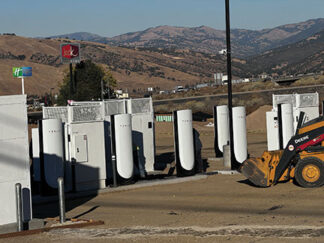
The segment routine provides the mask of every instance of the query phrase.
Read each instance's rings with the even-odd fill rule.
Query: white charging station
[[[195,164],[195,151],[193,131],[192,120],[192,110],[180,110],[174,112],[174,119],[173,117],[174,122],[175,152],[176,161],[177,175],[182,176],[192,174],[194,174]]]
[[[125,180],[129,180],[133,177],[134,169],[133,153],[132,134],[132,129],[131,114],[121,114],[113,116],[113,121],[114,137],[113,135],[114,140],[113,142],[115,146],[116,166],[117,172],[121,179]]]
[[[268,151],[280,150],[280,141],[283,140],[282,148],[284,148],[289,140],[292,134],[296,133],[297,124],[299,120],[300,112],[304,112],[304,118],[302,122],[303,123],[307,122],[318,117],[319,117],[319,94],[316,92],[314,93],[294,94],[272,95],[273,103],[273,107],[272,111],[266,113],[267,131]],[[282,107],[283,113],[281,122],[283,127],[281,133],[283,137],[279,139],[279,128],[278,105],[288,104],[291,105],[292,112],[289,107]],[[291,132],[291,118],[292,120],[293,128],[293,132]],[[292,119],[291,116],[291,112],[292,114]]]
[[[233,107],[233,132],[234,152],[235,158],[237,162],[242,163],[246,160],[248,156],[247,149],[247,144],[246,123],[246,114],[245,107],[241,106],[239,107]]]
[[[64,156],[63,133],[63,125],[61,119],[49,119],[47,120],[42,120],[42,142],[43,140],[42,148],[40,151],[42,154],[40,163],[44,174],[44,178],[48,186],[52,188],[58,188],[57,179],[60,177],[64,177]]]
[[[33,155],[32,159],[33,173],[33,177],[34,181],[39,182],[41,182],[41,177],[40,158],[40,151],[39,136],[39,132],[38,128],[32,128],[32,155]]]
[[[214,148],[216,157],[223,157],[223,146],[228,144],[229,140],[229,121],[228,108],[225,104],[221,106],[215,106],[214,109]]]
[[[266,116],[267,134],[267,141],[268,151],[272,151],[279,150],[279,125],[278,116],[276,111],[268,111],[270,112],[266,112]]]
[[[292,105],[290,104],[283,104],[281,105],[282,117],[282,133],[283,145],[283,149],[285,148],[291,138],[294,134],[294,129],[293,112]]]
[[[268,151],[273,151],[285,148],[290,139],[294,134],[295,129],[294,126],[293,111],[292,106],[289,102],[289,104],[278,104],[281,108],[266,113],[267,129],[267,137]],[[282,141],[282,145],[280,145],[280,141]],[[281,112],[281,114],[278,113]]]

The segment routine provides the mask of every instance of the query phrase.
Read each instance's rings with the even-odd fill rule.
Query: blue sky
[[[28,0],[0,0],[0,33],[14,33],[18,35],[31,37],[61,34],[83,31],[110,37],[124,33],[142,30],[160,25],[184,26],[189,27],[205,25],[218,29],[225,29],[224,0]],[[230,0],[231,8],[231,28],[260,29],[269,28],[284,24],[299,22],[314,18],[324,17],[324,0]]]

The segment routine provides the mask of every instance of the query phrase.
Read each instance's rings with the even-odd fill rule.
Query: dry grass
[[[309,85],[324,84],[324,75],[320,75],[322,76],[315,76],[317,77],[312,76],[301,79],[297,81],[293,84],[291,85],[295,87],[300,86]]]

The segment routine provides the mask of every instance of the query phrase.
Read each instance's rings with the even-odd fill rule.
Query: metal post
[[[117,181],[117,175],[116,156],[114,155],[112,155],[112,164],[113,180],[113,187],[117,187],[118,186]]]
[[[66,221],[65,212],[65,201],[64,184],[64,179],[61,177],[60,176],[57,180],[58,184],[58,188],[59,204],[59,211],[60,223],[64,223]]]
[[[20,183],[16,183],[15,185],[16,195],[16,207],[17,225],[17,231],[22,231],[23,229],[23,220],[22,203],[22,194],[21,185]]]
[[[101,79],[101,99],[103,102],[104,98],[104,88],[103,79]]]
[[[110,131],[111,137],[111,151],[112,155],[111,156],[112,164],[113,182],[113,187],[117,187],[118,186],[117,181],[117,173],[116,156],[116,152],[115,135],[115,117],[113,114],[111,117]]]
[[[69,64],[70,74],[70,98],[71,100],[74,93],[74,89],[73,78],[72,67],[72,63]]]
[[[279,138],[279,149],[282,150],[284,149],[283,140],[283,128],[282,111],[282,104],[278,104],[277,115],[278,122]]]
[[[231,163],[231,169],[235,170],[239,168],[235,160],[234,150],[233,131],[233,127],[232,106],[232,76],[231,55],[231,49],[230,28],[230,11],[229,0],[225,0],[226,10],[226,33],[227,53],[227,61],[228,91],[228,99],[229,117],[229,121],[230,139],[230,143]]]
[[[22,75],[21,79],[22,83],[22,94],[25,94],[24,87],[24,77]]]

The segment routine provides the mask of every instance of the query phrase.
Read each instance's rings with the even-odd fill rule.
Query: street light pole
[[[227,54],[227,72],[228,80],[227,78],[228,84],[228,99],[229,119],[230,140],[231,165],[231,169],[234,170],[238,169],[238,164],[235,159],[234,149],[233,132],[233,126],[232,105],[232,72],[231,53],[231,49],[230,28],[230,9],[229,0],[225,0],[226,14],[226,34]]]

